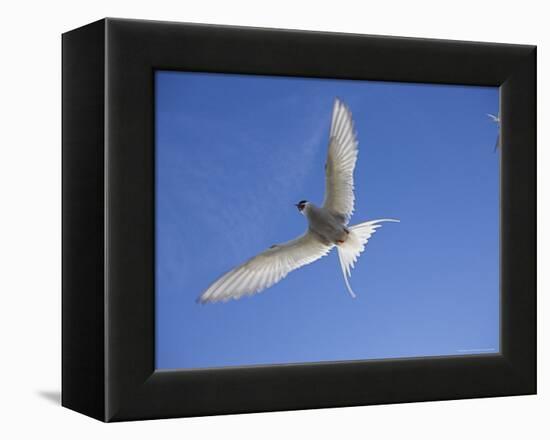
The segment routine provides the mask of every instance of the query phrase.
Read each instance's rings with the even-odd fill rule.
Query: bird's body
[[[329,210],[325,208],[315,206],[312,202],[308,202],[302,211],[308,221],[308,230],[313,234],[323,243],[327,245],[334,245],[344,243],[350,231],[346,226],[346,222],[342,220],[342,217],[334,214]]]
[[[256,293],[268,288],[281,280],[294,270],[311,263],[328,254],[336,246],[347,289],[352,297],[355,296],[348,279],[359,255],[364,251],[366,243],[382,222],[399,220],[387,219],[373,220],[351,226],[347,226],[353,213],[355,200],[353,178],[358,151],[358,144],[351,113],[341,100],[335,99],[330,130],[328,153],[325,168],[326,185],[324,202],[321,207],[305,200],[300,201],[296,206],[308,221],[308,227],[304,234],[293,240],[273,246],[223,275],[206,289],[198,299],[201,303],[225,301]]]

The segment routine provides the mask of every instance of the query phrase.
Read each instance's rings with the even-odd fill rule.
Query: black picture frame
[[[536,46],[531,46],[204,25],[117,19],[104,19],[62,35],[63,63],[63,182],[62,405],[103,421],[112,421],[452,399],[529,394],[536,394]],[[168,371],[155,371],[154,365],[154,69],[471,85],[500,86],[502,128],[500,232],[501,345],[499,354],[493,354]]]

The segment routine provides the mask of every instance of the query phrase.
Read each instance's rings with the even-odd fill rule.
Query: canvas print
[[[155,72],[155,107],[156,369],[185,369],[478,354],[499,353],[499,88],[485,87],[166,71]]]

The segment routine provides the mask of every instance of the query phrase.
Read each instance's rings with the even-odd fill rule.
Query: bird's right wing
[[[245,295],[251,295],[270,287],[281,280],[294,270],[311,263],[324,256],[331,250],[332,246],[321,243],[312,233],[308,231],[296,239],[274,246],[263,252],[223,275],[203,292],[197,302],[204,303],[226,301],[230,299],[237,299]]]
[[[358,153],[358,143],[350,110],[341,100],[336,99],[333,110],[328,153],[325,168],[325,197],[323,206],[341,217],[345,222],[349,221],[354,209],[354,186],[353,175]]]

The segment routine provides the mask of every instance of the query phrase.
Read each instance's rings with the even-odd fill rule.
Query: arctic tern
[[[497,135],[496,141],[494,149],[495,152],[500,146],[500,125],[501,123],[500,118],[500,114],[495,116],[496,115],[490,114],[488,113],[487,115],[495,124],[496,122],[499,132]]]
[[[383,222],[399,222],[394,219],[379,219],[348,226],[349,221],[353,213],[355,200],[353,175],[358,153],[358,143],[350,109],[339,99],[335,99],[332,116],[327,157],[325,167],[325,195],[323,205],[319,207],[308,201],[303,200],[296,204],[297,209],[305,216],[308,222],[308,228],[301,236],[285,243],[274,245],[223,275],[207,288],[197,300],[201,303],[208,303],[240,298],[245,295],[252,295],[270,287],[283,279],[292,271],[315,261],[328,254],[333,247],[337,248],[346,287],[351,297],[356,298],[348,279],[359,256],[364,250],[368,240]]]

